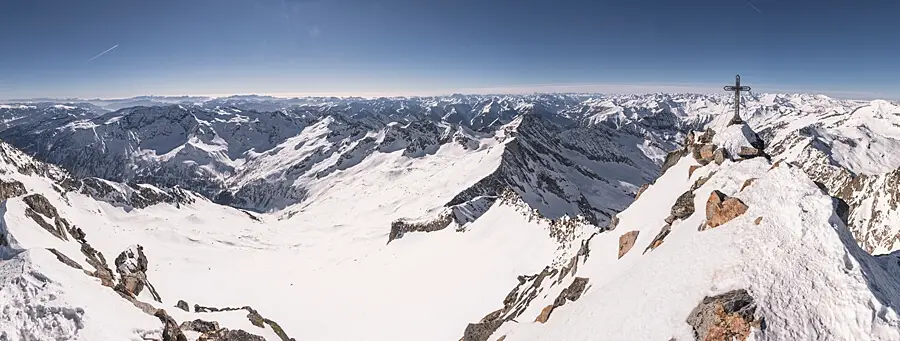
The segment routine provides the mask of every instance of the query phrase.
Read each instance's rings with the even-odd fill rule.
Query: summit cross
[[[732,120],[734,122],[742,122],[740,115],[740,108],[741,96],[740,94],[743,90],[748,92],[752,89],[748,86],[741,86],[740,77],[739,75],[736,75],[735,80],[735,85],[733,86],[729,85],[724,87],[724,91],[734,92],[735,96],[734,107],[734,116]]]

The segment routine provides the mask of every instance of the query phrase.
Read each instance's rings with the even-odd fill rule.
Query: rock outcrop
[[[746,212],[748,208],[742,201],[736,198],[730,197],[721,192],[716,190],[711,193],[706,206],[706,228],[714,228],[726,223]]]
[[[132,296],[138,296],[146,286],[149,289],[154,301],[161,302],[161,298],[147,278],[146,274],[148,263],[147,257],[143,252],[143,247],[139,245],[135,244],[119,254],[115,260],[116,270],[120,277],[120,282],[116,285],[116,290],[120,291]]]
[[[61,240],[67,241],[68,237],[67,232],[71,227],[67,220],[60,217],[56,208],[41,194],[33,194],[23,197],[23,199],[27,206],[24,214],[40,226]],[[53,224],[48,223],[45,217],[52,219]]]
[[[757,307],[754,300],[745,289],[731,291],[720,295],[705,298],[693,310],[687,318],[687,323],[692,326],[696,340],[707,341],[719,341],[746,340],[752,327],[761,327],[761,320],[755,316]]]

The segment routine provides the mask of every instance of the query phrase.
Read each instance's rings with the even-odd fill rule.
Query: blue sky
[[[142,95],[217,95],[254,93],[284,95],[423,95],[447,93],[561,91],[647,92],[662,91],[717,92],[739,72],[754,90],[823,92],[848,97],[900,97],[900,2],[883,0],[755,0],[751,4],[743,0],[578,0],[531,1],[485,0],[176,0],[136,1],[0,0],[0,98],[55,97],[109,98]]]

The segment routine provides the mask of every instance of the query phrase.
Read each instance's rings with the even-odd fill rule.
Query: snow
[[[228,314],[186,313],[172,308],[178,300],[214,307],[250,305],[264,316],[279,323],[292,338],[325,340],[350,339],[394,340],[411,338],[442,339],[458,337],[467,322],[489,309],[516,283],[517,274],[536,272],[557,258],[558,244],[549,237],[548,223],[532,222],[512,207],[496,203],[461,233],[452,228],[430,233],[410,233],[386,246],[391,219],[423,213],[448,201],[454,192],[439,188],[465,188],[496,166],[501,147],[463,156],[450,147],[422,160],[404,160],[391,153],[371,158],[332,180],[333,187],[318,190],[303,211],[291,219],[279,220],[263,214],[264,223],[256,222],[241,211],[202,200],[179,208],[164,204],[139,210],[113,206],[72,192],[63,199],[44,178],[15,175],[31,191],[43,193],[65,218],[84,230],[92,247],[102,251],[110,264],[122,250],[133,250],[137,242],[149,259],[147,276],[164,301],[157,305],[145,292],[138,298],[169,311],[179,322],[192,319],[217,320],[225,326],[275,338],[246,323],[246,313],[236,312]],[[52,255],[33,262],[39,266],[48,266],[50,274],[71,274],[58,279],[61,299],[81,298],[66,306],[83,309],[85,324],[97,329],[114,323],[103,333],[83,330],[76,340],[137,339],[141,333],[158,333],[161,326],[156,318],[142,313],[93,278],[61,264]],[[59,240],[24,216],[25,205],[18,197],[8,200],[4,218],[15,247],[33,253],[43,248],[56,248],[89,270],[76,242]],[[417,312],[404,318],[412,323],[396,325],[398,312]],[[406,162],[408,171],[397,172],[395,162]],[[347,321],[353,321],[353,328],[347,328]]]
[[[874,257],[859,248],[833,210],[831,199],[825,195],[799,170],[784,165],[769,171],[770,164],[761,158],[735,163],[727,162],[721,166],[706,166],[686,180],[687,168],[696,162],[690,158],[683,158],[619,216],[620,222],[616,230],[592,238],[590,258],[578,276],[590,278],[588,289],[579,300],[556,309],[546,324],[530,323],[536,312],[495,333],[495,338],[506,333],[508,340],[642,340],[693,339],[691,328],[685,321],[690,312],[703,298],[735,289],[746,288],[755,299],[767,326],[765,332],[756,331],[750,339],[795,340],[821,339],[836,340],[898,340],[900,320],[896,312],[900,291],[896,269],[887,269]],[[663,220],[676,197],[689,188],[693,180],[714,170],[718,172],[695,192],[695,213],[685,220],[676,222],[662,245],[646,254],[640,254],[664,224]],[[718,189],[745,202],[750,208],[745,214],[713,230],[697,231],[704,219],[703,209],[710,192]],[[616,259],[618,236],[632,230],[640,231],[635,247],[621,259]],[[743,181],[751,177],[759,179],[743,191],[738,191]],[[763,217],[760,226],[753,223],[756,217]]]

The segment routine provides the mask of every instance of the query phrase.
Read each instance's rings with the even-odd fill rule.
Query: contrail
[[[760,9],[755,6],[752,2],[748,1],[746,3],[755,10],[760,13],[763,13]]]
[[[110,48],[87,60],[87,62],[89,62],[111,51],[119,46],[118,43]]]

